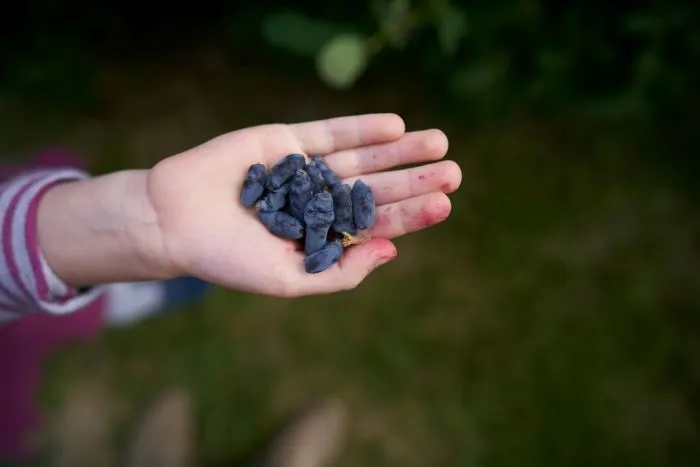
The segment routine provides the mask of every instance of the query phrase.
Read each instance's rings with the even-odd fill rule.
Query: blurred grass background
[[[597,2],[496,1],[486,2],[308,2],[290,9],[281,1],[255,5],[212,2],[184,5],[40,0],[16,5],[16,13],[3,16],[0,75],[0,151],[19,157],[47,144],[69,146],[89,157],[94,172],[146,166],[229,130],[267,122],[288,122],[387,110],[403,115],[409,130],[438,126],[450,137],[450,157],[462,165],[465,183],[453,197],[453,214],[444,225],[398,240],[399,257],[356,290],[332,296],[277,300],[218,290],[202,305],[177,315],[106,333],[98,343],[70,347],[54,358],[42,392],[48,412],[59,410],[66,389],[98,373],[108,383],[121,424],[162,387],[179,382],[193,391],[196,399],[200,466],[228,466],[251,450],[285,415],[321,395],[340,394],[352,409],[350,443],[337,466],[692,466],[700,461],[700,260],[697,192],[700,169],[693,120],[698,95],[700,43],[697,6],[691,1]],[[367,39],[374,55],[341,90],[313,62],[330,39],[348,31]],[[348,74],[353,65],[340,56],[335,63]]]

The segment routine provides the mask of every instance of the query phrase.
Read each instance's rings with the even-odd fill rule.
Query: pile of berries
[[[315,156],[308,162],[303,154],[289,154],[267,171],[264,165],[259,163],[250,166],[239,198],[245,207],[256,209],[259,219],[270,232],[282,238],[301,241],[305,252],[304,266],[307,273],[319,273],[329,268],[341,258],[345,248],[363,241],[368,237],[357,236],[359,231],[370,229],[374,225],[376,205],[372,189],[360,179],[352,185],[343,184],[339,176],[328,167],[321,157]]]

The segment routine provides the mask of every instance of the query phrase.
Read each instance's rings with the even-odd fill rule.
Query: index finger
[[[395,141],[405,133],[405,125],[401,117],[392,113],[383,113],[381,114],[368,114],[335,118],[287,125],[305,153],[312,155],[325,155],[336,151],[355,148],[367,145]]]

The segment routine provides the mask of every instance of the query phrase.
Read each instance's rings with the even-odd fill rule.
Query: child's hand
[[[447,151],[447,139],[435,129],[404,134],[404,121],[392,114],[340,118],[292,125],[269,125],[250,128],[223,135],[184,153],[164,159],[150,170],[128,170],[53,186],[42,196],[37,215],[36,230],[37,242],[51,270],[68,285],[75,288],[104,283],[162,279],[185,275],[192,275],[225,287],[251,292],[285,297],[334,292],[355,287],[375,268],[394,258],[397,253],[390,239],[434,225],[449,216],[451,205],[446,193],[454,191],[461,183],[461,171],[454,162],[444,161],[404,170],[379,172],[392,167],[442,159]],[[275,237],[263,226],[252,209],[245,209],[240,202],[240,194],[249,166],[260,162],[269,167],[290,153],[325,156],[327,164],[349,184],[359,177],[372,187],[378,205],[375,225],[371,231],[372,240],[347,249],[340,262],[322,273],[307,274],[303,265],[303,253],[295,250],[295,243]],[[29,239],[35,227],[27,226]]]
[[[400,165],[439,160],[445,156],[448,144],[443,132],[433,130],[405,133],[404,122],[393,113],[347,117],[290,125],[268,125],[249,128],[223,135],[184,153],[165,159],[152,169],[148,178],[147,191],[161,233],[153,251],[176,274],[189,274],[226,287],[250,292],[287,297],[334,292],[355,287],[374,269],[397,256],[396,249],[390,239],[431,226],[444,220],[450,214],[451,204],[446,194],[457,189],[461,181],[461,171],[455,162],[443,161],[414,168],[385,172],[379,171]],[[339,263],[319,274],[306,274],[303,264],[303,253],[297,250],[294,243],[274,236],[259,222],[254,211],[243,207],[238,200],[248,166],[260,162],[269,167],[290,153],[325,156],[328,165],[349,183],[360,176],[372,187],[378,204],[376,222],[370,233],[374,238],[366,243],[349,248]]]

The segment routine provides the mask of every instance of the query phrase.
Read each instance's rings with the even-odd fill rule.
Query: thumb
[[[347,248],[339,262],[327,270],[317,274],[309,274],[303,271],[303,266],[299,267],[300,280],[294,280],[295,286],[292,296],[300,296],[315,294],[326,294],[355,288],[376,268],[396,258],[397,254],[397,249],[391,241],[384,239],[371,239],[365,243]]]
[[[384,239],[372,239],[367,242],[362,244],[353,246],[347,249],[338,265],[339,269],[339,283],[335,285],[337,289],[344,290],[352,289],[358,286],[372,271],[397,257],[397,250],[395,245],[391,241]]]

